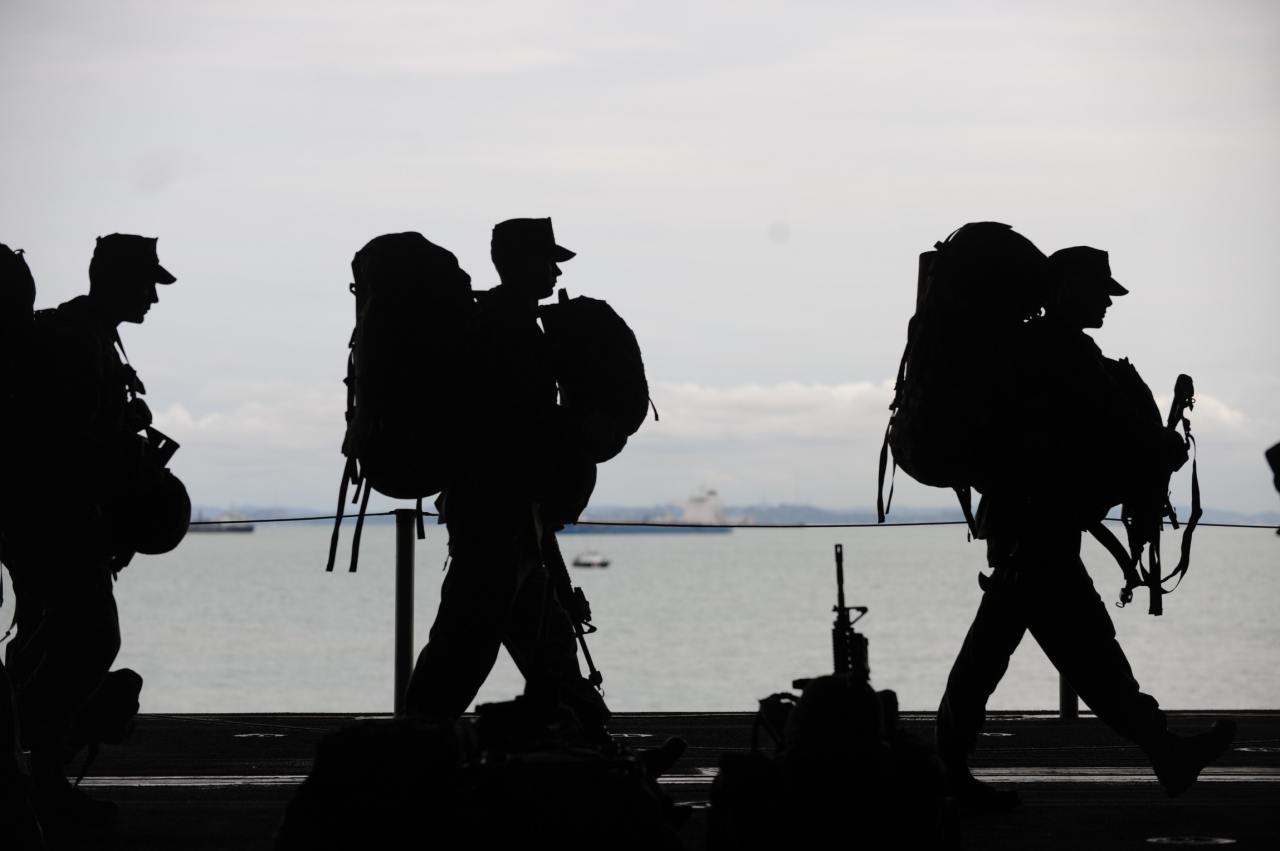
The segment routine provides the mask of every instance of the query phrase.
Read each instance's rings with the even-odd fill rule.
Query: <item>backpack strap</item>
[[[363,494],[360,499],[360,505],[357,517],[353,538],[351,557],[349,568],[349,572],[353,573],[357,571],[358,558],[359,550],[367,507],[372,489],[363,479],[357,479],[357,496],[360,496],[361,485],[363,485]]]
[[[891,506],[897,466],[896,457],[893,461],[893,468],[890,474],[890,488],[887,502],[884,496],[884,484],[890,449],[889,439],[894,423],[894,415],[901,401],[901,388],[905,375],[907,363],[912,349],[917,319],[913,316],[908,325],[908,340],[900,360],[894,388],[894,398],[890,405],[891,415],[885,431],[879,458],[877,500],[877,511],[878,523],[884,523]]]
[[[877,513],[878,523],[885,523],[887,515],[891,509],[897,465],[894,458],[892,470],[890,474],[890,485],[887,501],[884,492],[884,485],[889,457],[889,438],[893,425],[893,418],[891,414],[890,420],[886,427],[879,456],[877,499]]]
[[[333,572],[335,564],[337,548],[340,534],[340,525],[344,516],[344,512],[349,483],[356,478],[356,462],[354,458],[348,457],[342,476],[337,502],[337,506],[326,568],[326,572]]]

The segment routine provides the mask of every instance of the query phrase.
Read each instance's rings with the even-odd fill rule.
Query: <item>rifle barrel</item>
[[[843,556],[843,548],[842,544],[838,543],[834,545],[837,578],[838,598],[837,611],[842,612],[846,612],[847,608],[845,604],[844,585]]]

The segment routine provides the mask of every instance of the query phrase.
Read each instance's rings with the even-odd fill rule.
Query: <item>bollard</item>
[[[1060,674],[1059,681],[1059,720],[1070,721],[1078,720],[1079,715],[1079,709],[1078,696],[1065,677]]]
[[[415,509],[396,509],[394,513],[396,524],[396,566],[395,589],[394,711],[397,716],[404,714],[407,688],[413,664],[413,624],[415,536],[418,514]]]

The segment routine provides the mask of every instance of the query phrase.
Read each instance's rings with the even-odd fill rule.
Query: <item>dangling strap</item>
[[[1122,593],[1122,601],[1129,602],[1132,598],[1132,591],[1136,588],[1149,584],[1150,572],[1142,563],[1143,551],[1147,544],[1128,504],[1122,507],[1121,519],[1126,529],[1126,537],[1130,553],[1127,570],[1122,566],[1127,582],[1134,580],[1135,584],[1127,588],[1128,594]]]
[[[423,497],[418,497],[416,504],[416,527],[418,540],[424,540],[426,536],[425,531],[423,507]]]
[[[1147,586],[1149,590],[1149,615],[1160,616],[1163,612],[1162,597],[1164,592],[1161,573],[1160,540],[1158,534],[1150,542],[1148,548],[1148,569],[1145,577]]]
[[[654,415],[654,421],[656,422],[660,421],[658,410],[654,402],[650,396],[649,398],[649,404],[653,411]]]
[[[354,532],[349,572],[353,573],[357,571],[358,557],[364,522],[370,495],[372,488],[365,485]]]
[[[344,514],[345,504],[349,482],[355,477],[355,458],[348,458],[342,476],[338,498],[326,569],[326,572],[332,572],[335,566],[337,546],[339,541],[340,527]]]
[[[971,538],[976,537],[978,534],[976,522],[972,510],[972,492],[970,486],[965,485],[953,488],[958,498],[963,515],[968,527]]]
[[[884,523],[891,508],[897,465],[895,457],[890,475],[890,487],[887,502],[884,497],[884,484],[890,452],[889,437],[894,425],[894,420],[901,401],[901,389],[906,372],[908,359],[912,349],[917,320],[914,315],[908,325],[908,341],[901,356],[894,387],[894,398],[889,407],[891,415],[885,431],[880,452],[878,470],[877,505],[878,523]]]
[[[1193,533],[1202,515],[1201,497],[1196,459],[1196,444],[1194,438],[1190,433],[1189,426],[1186,426],[1186,435],[1192,449],[1191,512],[1186,522],[1181,540],[1180,558],[1178,564],[1166,579],[1175,579],[1175,585],[1165,593],[1170,593],[1177,588],[1184,577],[1189,567]]]
[[[890,476],[890,486],[887,502],[884,493],[884,484],[889,458],[889,436],[893,426],[893,418],[892,415],[886,428],[879,457],[877,499],[877,511],[878,523],[885,523],[887,515],[891,508],[897,465],[894,458],[892,472]]]

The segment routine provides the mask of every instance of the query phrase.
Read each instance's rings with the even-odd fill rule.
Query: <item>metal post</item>
[[[415,537],[417,513],[414,509],[396,509],[394,513],[396,521],[395,635],[394,708],[396,715],[404,715],[406,694],[413,663],[413,622]]]
[[[1065,677],[1059,676],[1059,720],[1070,721],[1078,720],[1079,715],[1078,696]]]

